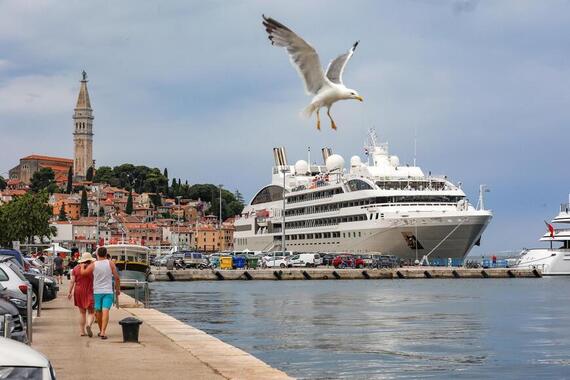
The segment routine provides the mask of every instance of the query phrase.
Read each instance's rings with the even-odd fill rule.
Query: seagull
[[[326,107],[328,116],[331,122],[331,128],[336,131],[337,127],[330,113],[330,109],[334,103],[340,100],[350,99],[363,100],[356,90],[350,89],[343,84],[342,75],[346,65],[354,53],[360,41],[356,41],[350,49],[330,62],[325,74],[321,65],[318,54],[314,48],[290,29],[272,18],[263,15],[263,25],[268,33],[268,37],[272,44],[286,49],[294,66],[298,71],[303,80],[307,94],[313,96],[310,104],[304,109],[303,113],[307,118],[316,112],[317,122],[316,127],[320,131],[320,109]]]

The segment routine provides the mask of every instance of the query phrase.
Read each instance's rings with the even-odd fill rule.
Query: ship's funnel
[[[325,164],[326,165],[327,160],[332,154],[332,149],[327,147],[323,148],[322,149],[322,153],[323,161]]]
[[[277,166],[287,166],[287,160],[285,150],[282,146],[277,148],[273,148],[273,152],[275,164]]]

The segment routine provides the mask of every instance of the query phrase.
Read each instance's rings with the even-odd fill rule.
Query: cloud
[[[525,222],[520,231],[504,226],[517,224],[520,217],[541,221],[557,211],[555,205],[570,187],[570,180],[559,172],[566,159],[570,80],[569,59],[564,47],[570,44],[570,14],[567,0],[553,3],[512,1],[484,2],[463,0],[375,2],[312,1],[308,2],[273,1],[209,2],[169,1],[80,2],[47,0],[38,2],[0,1],[0,135],[4,143],[0,155],[0,174],[16,164],[20,157],[34,152],[72,157],[72,115],[82,70],[89,72],[89,88],[94,109],[95,157],[99,164],[118,164],[127,161],[168,168],[171,175],[195,182],[223,183],[229,188],[238,188],[248,196],[270,180],[271,147],[285,145],[291,162],[306,157],[309,145],[317,161],[320,147],[329,146],[347,158],[361,152],[366,130],[373,125],[403,162],[412,162],[414,130],[418,138],[418,162],[426,169],[462,181],[471,199],[476,199],[478,183],[487,183],[492,189],[486,202],[497,214],[484,239],[483,250],[504,249],[517,245],[532,245],[540,223]],[[303,94],[302,84],[283,50],[270,46],[261,26],[261,13],[273,16],[299,33],[319,50],[323,66],[357,40],[362,42],[344,74],[345,83],[365,96],[365,103],[340,102],[332,110],[340,129],[335,134],[324,124],[320,133],[314,129],[314,119],[301,119],[297,114],[311,100]],[[552,206],[550,213],[538,204]],[[523,217],[518,210],[529,210]]]

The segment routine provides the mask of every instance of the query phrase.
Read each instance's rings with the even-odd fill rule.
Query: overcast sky
[[[570,2],[566,0],[536,1],[399,0],[387,1],[120,1],[0,1],[0,175],[5,176],[20,158],[31,153],[72,157],[72,116],[83,68],[87,71],[94,116],[94,155],[98,165],[115,165],[127,162],[169,169],[171,175],[193,183],[223,183],[227,189],[240,189],[248,198],[271,179],[272,147],[285,145],[290,162],[306,157],[307,145],[312,147],[314,158],[324,145],[347,158],[354,154],[362,154],[366,130],[373,126],[403,163],[412,162],[414,133],[418,140],[417,157],[425,172],[446,174],[462,186],[475,204],[479,183],[490,185],[486,203],[496,214],[477,253],[534,246],[545,229],[543,220],[552,218],[570,191],[568,169],[570,105]],[[317,133],[314,120],[298,116],[309,101],[283,50],[271,46],[261,25],[261,13],[272,16],[300,34],[318,49],[323,65],[360,39],[360,44],[344,75],[345,83],[363,94],[365,102],[343,101],[332,108],[339,130],[331,131],[323,118],[323,130]]]

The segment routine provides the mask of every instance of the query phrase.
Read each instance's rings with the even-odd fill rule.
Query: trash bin
[[[259,258],[257,257],[249,257],[246,259],[247,265],[247,267],[251,269],[256,269],[258,265]]]
[[[246,258],[242,256],[237,256],[233,258],[233,268],[236,269],[241,269],[245,268],[246,262]]]
[[[143,322],[136,318],[132,317],[128,317],[123,319],[119,322],[122,328],[123,338],[123,342],[134,342],[138,343],[139,331],[140,326]]]
[[[220,269],[232,269],[233,267],[233,258],[230,256],[225,256],[220,258]]]
[[[175,261],[173,258],[169,258],[166,263],[166,266],[167,270],[172,270],[174,269],[174,265]]]

